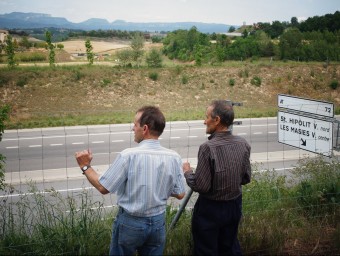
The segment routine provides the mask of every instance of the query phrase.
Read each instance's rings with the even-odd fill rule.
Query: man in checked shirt
[[[239,223],[242,215],[242,186],[250,182],[251,176],[250,154],[251,148],[249,144],[241,137],[232,135],[229,129],[233,122],[234,118],[234,113],[233,108],[226,100],[216,100],[209,105],[206,111],[206,117],[204,123],[206,126],[206,133],[210,135],[207,141],[200,146],[198,154],[198,163],[195,173],[191,168],[189,163],[183,163],[183,170],[186,181],[189,187],[194,191],[198,192],[199,196],[195,205],[192,218],[192,230],[194,245],[194,255],[227,255],[242,254],[237,237]]]

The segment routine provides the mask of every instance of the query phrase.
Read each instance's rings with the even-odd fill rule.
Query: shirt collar
[[[141,141],[139,144],[139,146],[154,145],[160,145],[160,141],[155,139],[148,139]]]
[[[228,130],[228,131],[215,132],[208,137],[208,140],[210,140],[215,137],[223,137],[227,135],[231,135],[231,131]]]

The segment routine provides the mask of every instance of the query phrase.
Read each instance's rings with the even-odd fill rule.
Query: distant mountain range
[[[231,25],[211,23],[191,22],[169,22],[165,23],[159,22],[147,22],[143,23],[129,22],[122,20],[117,20],[110,23],[106,19],[92,18],[80,23],[73,23],[62,17],[53,17],[49,14],[37,13],[31,13],[13,12],[8,14],[0,14],[0,29],[23,29],[44,28],[49,27],[69,29],[92,30],[111,30],[134,31],[157,32],[165,31],[166,32],[181,29],[189,29],[195,26],[201,33],[219,33],[228,32],[230,26],[240,27],[236,25]]]

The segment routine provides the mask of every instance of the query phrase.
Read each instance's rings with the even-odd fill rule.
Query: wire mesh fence
[[[106,254],[108,249],[111,225],[115,215],[116,198],[114,194],[103,196],[92,187],[81,172],[74,157],[74,152],[90,148],[94,156],[92,166],[100,173],[104,172],[114,160],[119,152],[126,148],[135,146],[131,123],[120,124],[68,126],[64,125],[50,128],[16,129],[6,130],[0,146],[1,153],[6,157],[5,180],[7,185],[0,195],[1,200],[0,233],[2,254]],[[283,144],[278,142],[278,123],[276,117],[236,119],[240,123],[233,126],[232,133],[245,138],[252,147],[251,160],[253,172],[253,181],[244,187],[243,218],[240,229],[240,240],[245,254],[271,254],[286,253],[295,254],[339,252],[339,233],[340,172],[337,151],[329,158]],[[160,140],[162,145],[179,153],[184,161],[190,162],[192,166],[196,165],[199,146],[207,140],[203,120],[168,122]],[[169,233],[165,254],[189,254],[192,245],[190,234],[190,212],[197,198],[195,191],[186,205],[187,211],[181,218],[173,231]],[[166,217],[171,221],[181,202],[174,199],[168,199],[169,211]],[[127,114],[132,121],[134,113]],[[177,118],[167,118],[173,120]]]

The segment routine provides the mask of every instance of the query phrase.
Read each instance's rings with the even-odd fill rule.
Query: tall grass
[[[10,198],[2,201],[0,224],[1,231],[0,238],[0,255],[20,255],[24,254],[39,255],[102,255],[107,254],[111,231],[112,214],[107,214],[103,212],[103,205],[99,202],[92,202],[88,191],[83,191],[70,197],[65,198],[59,193],[52,189],[49,194],[43,194],[36,190],[35,185],[30,184],[31,190],[29,195],[24,195],[15,203],[11,202]]]
[[[272,171],[259,172],[254,165],[252,182],[244,187],[243,194],[243,215],[239,232],[239,238],[244,255],[307,255],[311,254],[324,255],[334,255],[340,253],[340,163],[336,161],[329,162],[321,158],[304,160],[289,176],[279,175]],[[101,202],[92,201],[90,192],[85,190],[65,197],[53,189],[42,193],[36,189],[35,184],[30,184],[30,193],[20,197],[19,201],[15,201],[9,196],[14,192],[8,185],[5,192],[9,197],[0,201],[0,255],[20,255],[24,254],[37,255],[104,255],[108,254],[111,232],[111,228],[114,218],[115,210],[106,213]],[[191,211],[187,210],[182,215],[174,229],[168,231],[164,255],[191,255],[193,246],[191,234]],[[176,213],[176,210],[168,207],[166,216],[168,228]]]

